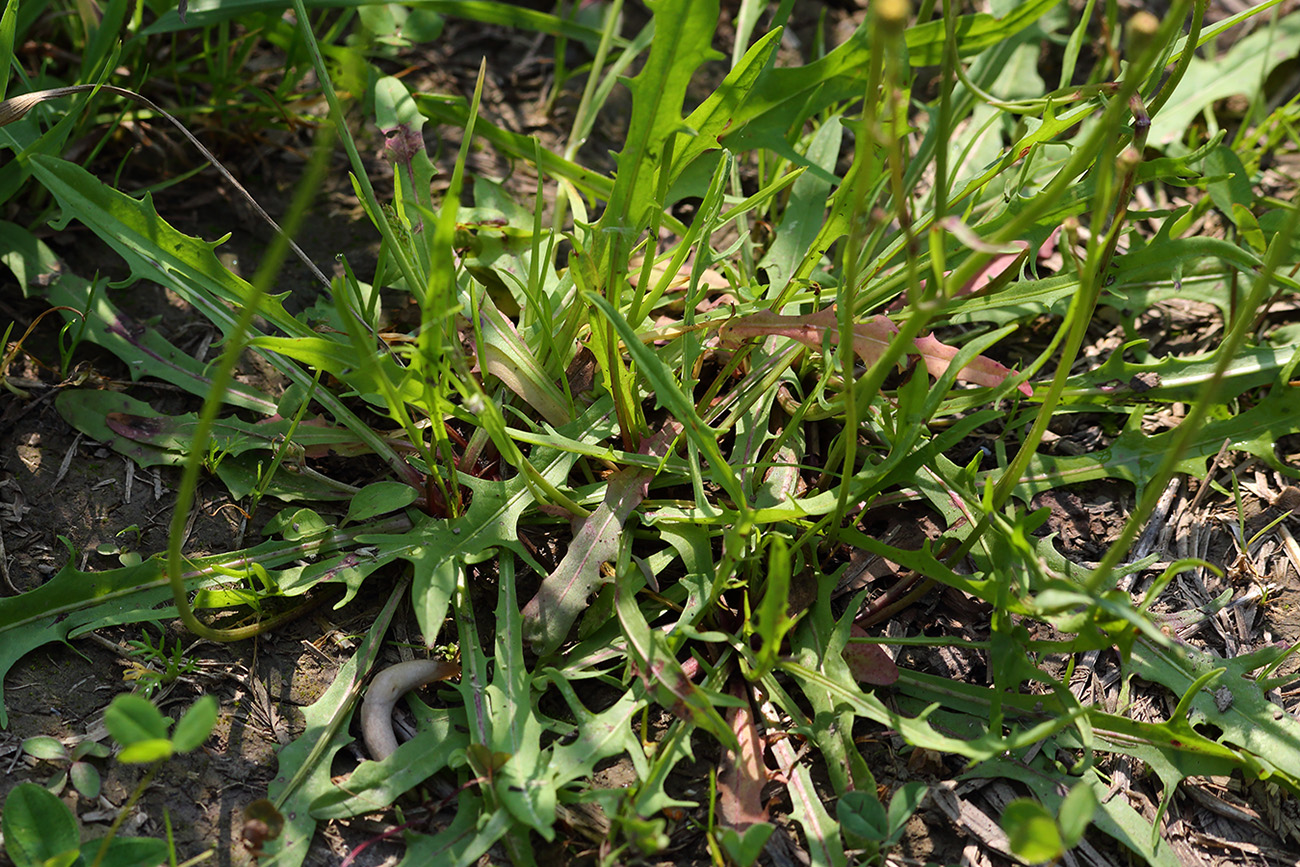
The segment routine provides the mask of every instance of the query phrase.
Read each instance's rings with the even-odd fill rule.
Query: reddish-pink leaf
[[[721,824],[741,832],[756,824],[767,821],[768,815],[760,794],[767,780],[767,768],[763,759],[763,743],[754,723],[751,709],[747,701],[743,706],[730,708],[728,714],[728,722],[740,745],[738,754],[729,749],[724,752],[721,772],[718,777],[718,793]],[[743,698],[744,692],[734,687],[731,693]]]
[[[791,316],[776,314],[766,310],[729,320],[720,329],[720,336],[742,339],[772,335],[788,337],[814,349],[820,349],[829,334],[830,345],[838,345],[839,333],[834,305],[817,312],[803,316]],[[870,366],[883,355],[898,328],[885,316],[876,316],[866,322],[853,325],[853,350],[866,365]]]
[[[955,294],[960,295],[974,293],[1013,269],[1018,269],[1028,254],[1031,244],[1022,240],[1014,240],[1004,246],[991,245],[986,243],[970,229],[955,218],[950,218],[943,223],[945,228],[960,239],[964,245],[971,249],[994,254]],[[1041,261],[1051,256],[1056,248],[1056,242],[1061,229],[1058,225],[1044,241],[1037,252],[1037,259]],[[926,282],[923,278],[919,283],[920,289],[924,289]],[[947,270],[945,277],[952,272]]]
[[[802,316],[791,316],[762,311],[729,320],[720,327],[720,336],[742,339],[772,335],[788,337],[814,349],[820,349],[826,340],[832,345],[838,345],[839,332],[834,305],[815,313]],[[899,328],[886,316],[878,315],[853,327],[853,346],[855,354],[868,366],[874,364],[884,353]],[[915,339],[911,354],[920,355],[931,375],[938,378],[947,370],[959,349],[944,344],[931,335]],[[1002,364],[983,356],[978,356],[960,370],[956,379],[990,387],[1000,385],[1012,372]],[[1018,389],[1027,396],[1032,395],[1032,388],[1023,382]]]
[[[881,646],[872,644],[850,643],[844,648],[843,655],[856,682],[880,686],[890,686],[899,679],[899,671],[893,660]],[[851,636],[856,637],[867,637],[865,630],[855,624],[851,628]]]
[[[977,356],[958,372],[957,379],[992,388],[1000,384],[1013,372],[1005,366],[984,356]],[[931,334],[914,341],[920,355],[932,376],[938,378],[947,370],[958,351],[957,347],[945,345]],[[1032,388],[1026,383],[1021,383],[1018,389],[1027,396],[1032,396]]]
[[[1014,254],[1008,253],[996,254],[984,266],[977,270],[974,276],[963,286],[957,291],[958,295],[974,293],[987,285],[1010,269],[1019,267],[1027,255],[1029,247],[1028,243],[1024,241],[1016,241],[1012,244],[1021,248],[1019,252]]]

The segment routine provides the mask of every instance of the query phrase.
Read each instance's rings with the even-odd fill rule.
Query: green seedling
[[[132,764],[156,763],[167,759],[176,753],[186,753],[197,749],[209,736],[216,722],[218,706],[214,697],[205,696],[188,709],[174,727],[168,727],[171,720],[163,715],[152,702],[139,696],[124,694],[116,697],[105,713],[105,723],[110,733],[122,748],[117,758],[122,762]]]
[[[45,789],[58,796],[69,782],[81,797],[93,800],[100,795],[101,779],[97,766],[87,759],[103,759],[110,755],[109,747],[89,739],[78,740],[70,749],[59,739],[48,736],[34,736],[23,740],[20,748],[28,756],[63,767],[45,783]]]
[[[1075,785],[1061,802],[1058,815],[1054,816],[1039,803],[1029,799],[1016,799],[1004,808],[1001,824],[1008,837],[1010,849],[1017,857],[1030,864],[1037,864],[1058,861],[1066,851],[1076,846],[1089,826],[1099,805],[1096,794],[1088,783],[1080,783]]]
[[[77,319],[67,322],[60,330],[58,340],[58,348],[60,360],[60,373],[63,379],[67,380],[72,369],[73,359],[79,347],[85,339],[90,320],[89,312],[101,287],[101,281],[96,278],[89,281],[90,290],[86,299],[86,306]]]
[[[836,816],[844,832],[847,844],[853,848],[864,850],[865,863],[882,864],[884,856],[901,841],[905,825],[920,805],[926,793],[926,786],[918,781],[902,785],[893,795],[887,809],[871,792],[846,792],[836,804]]]
[[[180,639],[169,651],[164,633],[159,632],[159,639],[156,645],[151,641],[148,630],[142,630],[140,640],[128,641],[129,653],[137,661],[124,674],[124,679],[134,683],[138,692],[147,699],[152,697],[155,691],[174,682],[180,677],[197,671],[197,661],[188,657]]]
[[[24,352],[23,345],[43,318],[54,310],[49,310],[41,313],[28,327],[21,338],[10,345],[9,340],[14,328],[14,322],[6,325],[4,334],[0,341],[0,385],[19,398],[30,399],[32,395],[15,385],[8,375],[9,367],[20,352]],[[63,310],[72,313],[65,308],[54,308]]]
[[[138,553],[142,532],[141,528],[137,525],[132,525],[123,529],[116,534],[117,542],[109,543],[102,543],[96,547],[96,553],[105,556],[111,556],[116,555],[120,563],[124,566],[133,566],[139,564],[142,560],[142,556]]]
[[[106,726],[121,749],[117,759],[125,763],[148,763],[152,765],[122,807],[105,837],[82,843],[77,820],[71,810],[48,789],[29,783],[20,783],[6,797],[1,821],[5,850],[16,867],[48,867],[53,864],[69,867],[97,867],[104,864],[154,864],[176,859],[169,840],[140,837],[118,837],[116,832],[163,762],[174,754],[195,751],[209,736],[217,719],[217,701],[206,695],[189,708],[169,732],[168,719],[147,699],[125,693],[116,697],[104,714]]]

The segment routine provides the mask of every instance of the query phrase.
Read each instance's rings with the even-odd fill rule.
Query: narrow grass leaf
[[[670,370],[654,351],[644,345],[623,317],[600,295],[586,293],[585,298],[611,322],[643,375],[649,382],[659,403],[670,411],[677,422],[682,423],[687,436],[708,462],[712,477],[727,493],[738,508],[744,509],[745,500],[739,479],[719,449],[717,432],[707,426],[696,412],[693,403],[683,391]]]
[[[615,586],[615,607],[620,625],[627,640],[627,650],[631,663],[645,690],[660,704],[682,719],[713,735],[728,749],[739,752],[740,746],[735,734],[716,709],[711,697],[689,679],[669,648],[662,634],[650,628],[635,602],[633,594]]]
[[[840,102],[860,98],[866,86],[870,59],[872,17],[868,15],[850,38],[819,59],[801,66],[768,68],[754,86],[753,91],[730,116],[727,131],[719,140],[728,148],[737,152],[760,144],[789,151],[784,143],[788,130],[801,128],[804,121]],[[969,55],[1010,38],[1057,5],[1058,0],[1031,0],[1016,7],[1001,20],[984,12],[958,17],[958,55]],[[905,32],[909,63],[914,66],[938,65],[942,60],[946,39],[943,20],[913,26]]]
[[[608,200],[614,183],[606,176],[545,150],[538,151],[535,138],[508,130],[480,117],[476,122],[475,133],[507,156],[534,163],[546,176],[564,180],[579,191],[596,199]],[[415,94],[413,98],[420,109],[429,119],[463,129],[468,122],[469,114],[468,102],[465,98],[433,94]]]
[[[0,19],[0,57],[12,58],[20,1],[15,0],[6,4],[5,9]],[[10,65],[6,63],[0,73],[0,101],[5,98],[8,83],[11,72]]]
[[[399,582],[354,654],[340,668],[331,684],[320,698],[302,710],[305,726],[302,735],[277,753],[277,774],[268,787],[268,796],[285,818],[284,828],[278,838],[267,843],[267,850],[277,867],[299,867],[306,858],[318,820],[311,814],[311,804],[332,790],[331,765],[334,755],[353,740],[346,727],[369,671],[377,658],[396,607],[406,590],[405,582]]]
[[[573,19],[523,7],[486,0],[411,0],[410,6],[435,12],[442,15],[506,27],[514,27],[582,41],[599,41],[601,32]],[[206,27],[259,12],[281,14],[285,4],[276,0],[194,0],[188,4],[185,20],[173,9],[162,14],[156,22],[143,31],[142,35],[164,34],[192,28]],[[312,0],[307,6],[312,9],[353,8],[374,5],[385,5],[386,0]]]
[[[625,144],[618,156],[619,167],[605,212],[597,226],[598,233],[628,226],[637,227],[647,225],[667,140],[682,128],[682,108],[688,85],[697,67],[705,60],[719,58],[709,45],[718,17],[718,0],[659,0],[651,4],[655,29],[648,59],[638,75],[625,83],[632,95],[633,105]]]

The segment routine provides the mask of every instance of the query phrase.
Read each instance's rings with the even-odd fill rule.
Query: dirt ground
[[[228,645],[193,641],[177,623],[163,623],[169,645],[180,641],[199,666],[161,693],[163,710],[177,715],[202,692],[220,698],[222,711],[214,737],[198,752],[167,762],[121,833],[164,836],[167,815],[182,858],[216,847],[212,865],[248,864],[241,841],[243,807],[263,796],[275,771],[275,752],[302,729],[301,709],[322,694],[372,620],[394,575],[369,578],[361,598],[339,613],[325,608],[257,640]],[[168,467],[144,469],[72,429],[54,408],[58,377],[22,358],[9,373],[33,382],[31,401],[0,397],[0,534],[3,538],[4,594],[17,594],[46,582],[72,556],[82,570],[115,568],[123,544],[146,554],[163,550],[180,472]],[[1235,609],[1186,636],[1222,653],[1244,652],[1270,641],[1290,644],[1300,639],[1300,572],[1282,530],[1300,531],[1300,520],[1292,514],[1271,531],[1250,564],[1240,561],[1229,530],[1236,508],[1218,492],[1196,499],[1201,485],[1193,479],[1170,491],[1164,533],[1150,542],[1163,563],[1194,554],[1226,569],[1222,580],[1203,570],[1186,580],[1185,599],[1207,600],[1229,585],[1271,584],[1266,603]],[[10,726],[0,733],[0,799],[21,780],[45,781],[57,767],[25,758],[18,746],[27,736],[103,736],[102,712],[114,695],[129,688],[127,642],[141,638],[139,626],[105,629],[70,646],[47,645],[25,657],[4,680]],[[485,115],[551,145],[565,127],[582,82],[573,82],[546,113],[549,47],[510,33],[453,22],[437,47],[423,55],[407,82],[413,89],[467,94],[482,55],[489,57]],[[1299,864],[1296,807],[1262,788],[1216,780],[1185,786],[1167,818],[1167,833],[1187,864]],[[1055,532],[1059,549],[1080,563],[1098,561],[1133,504],[1134,490],[1120,483],[1097,482],[1050,491],[1034,501],[1052,514],[1043,532]],[[160,212],[182,231],[209,239],[234,232],[227,248],[249,272],[269,237],[209,171],[156,197]],[[910,824],[900,853],[907,863],[1012,863],[981,848],[965,818],[931,800]],[[342,183],[327,189],[304,245],[317,263],[332,265],[344,249],[360,274],[374,267],[373,237]],[[229,144],[222,154],[247,153],[231,166],[272,213],[279,213],[292,190],[300,160],[285,155],[303,139]],[[393,864],[403,851],[400,843],[375,840],[393,825],[387,816],[322,826],[306,863],[331,866],[368,841],[355,865]],[[223,552],[258,540],[256,525],[243,528],[223,486],[211,479],[202,485],[186,548],[192,554]],[[114,300],[139,320],[158,317],[157,330],[189,352],[215,335],[173,295],[138,284],[113,291]],[[1232,453],[1214,470],[1217,483],[1230,486],[1230,472],[1242,482],[1249,529],[1263,527],[1290,508],[1291,479]],[[88,345],[78,358],[86,370],[169,414],[196,411],[200,402],[167,386],[131,382],[122,363]],[[95,837],[103,834],[138,780],[138,769],[107,761],[102,798],[91,804],[70,791],[63,796]],[[872,765],[880,780],[952,780],[961,768],[940,757],[901,758],[890,743],[864,732]],[[122,269],[76,226],[44,238],[77,273],[119,274]],[[947,593],[934,595],[908,613],[909,627],[964,628],[983,614]],[[1112,434],[1088,416],[1068,416],[1053,433],[1053,448],[1091,450]],[[530,196],[536,178],[488,151],[477,151],[470,170],[501,176]],[[0,276],[0,314],[26,328],[44,307],[21,298],[7,272]],[[913,660],[932,672],[981,680],[984,675],[970,656],[938,651]],[[685,818],[676,830],[670,864],[705,864],[709,858]],[[1007,797],[1005,783],[962,784],[993,817]],[[1189,353],[1210,344],[1217,324],[1211,317],[1182,329]],[[301,268],[290,261],[281,284],[305,304],[314,287]],[[613,117],[584,151],[598,163],[620,135]],[[1129,796],[1153,816],[1159,784],[1138,778]],[[861,11],[828,4],[828,32],[852,28]],[[600,785],[627,785],[630,768],[613,762],[599,772]],[[127,182],[150,183],[151,162],[146,152],[128,166]],[[684,789],[707,783],[708,765],[678,769]],[[57,329],[48,319],[31,338],[33,347],[54,346]],[[1123,333],[1099,322],[1094,335],[1098,353]],[[407,609],[398,613],[398,636],[416,633],[414,617]],[[1101,863],[1121,863],[1125,856],[1095,839]],[[1300,689],[1274,696],[1289,713],[1300,705]],[[1278,453],[1293,467],[1300,444],[1282,442]],[[369,141],[377,177],[385,172],[377,137]],[[343,774],[361,755],[344,751],[334,771]],[[540,851],[545,863],[565,863],[563,849]],[[456,140],[447,132],[444,160],[455,152]],[[816,15],[801,25],[807,45]]]

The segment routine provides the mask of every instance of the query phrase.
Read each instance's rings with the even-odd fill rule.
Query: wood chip
[[[8,567],[8,561],[3,532],[3,521],[0,521],[0,577],[3,581],[6,591],[10,594],[16,596],[20,594],[17,588],[12,583]]]
[[[1205,808],[1218,815],[1228,819],[1258,828],[1263,828],[1263,821],[1260,815],[1256,812],[1243,805],[1235,805],[1229,802],[1199,785],[1189,784],[1182,787],[1180,791]]]
[[[996,821],[991,818],[969,801],[958,794],[958,785],[953,781],[944,781],[931,788],[931,795],[935,803],[948,818],[985,846],[1007,857],[1013,857],[1009,848],[1009,840]]]
[[[53,483],[50,489],[52,493],[55,490],[68,472],[70,465],[77,452],[78,446],[82,438],[82,434],[78,432],[66,453],[62,461]]]
[[[1278,528],[1283,541],[1284,548],[1288,559],[1298,575],[1300,575],[1300,545],[1286,526],[1283,524]]]

